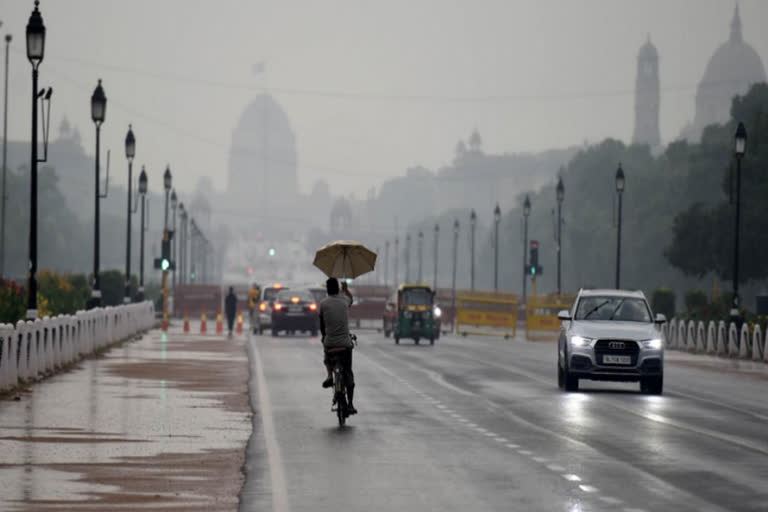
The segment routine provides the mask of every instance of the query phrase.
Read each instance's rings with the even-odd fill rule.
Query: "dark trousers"
[[[227,318],[228,330],[231,333],[233,331],[233,327],[235,318],[235,314],[234,313],[232,314],[227,314]]]
[[[348,394],[349,400],[351,403],[354,393],[355,382],[354,379],[354,374],[352,368],[352,348],[349,348],[343,351],[333,352],[325,352],[324,363],[332,368],[338,360],[340,362]]]

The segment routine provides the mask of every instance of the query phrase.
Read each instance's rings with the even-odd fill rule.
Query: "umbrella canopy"
[[[360,243],[355,241],[337,241],[320,248],[316,253],[313,264],[329,277],[348,279],[353,279],[374,270],[377,254],[368,249]]]

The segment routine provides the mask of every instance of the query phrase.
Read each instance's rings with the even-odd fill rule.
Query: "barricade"
[[[519,302],[518,297],[513,294],[490,292],[476,292],[463,290],[457,291],[456,304],[456,332],[463,335],[472,334],[501,335],[506,338],[516,336],[517,314]]]
[[[526,338],[529,340],[551,340],[556,339],[559,332],[561,323],[558,317],[558,313],[563,310],[569,310],[572,306],[574,297],[564,295],[560,296],[554,294],[549,296],[529,297],[526,306]]]
[[[355,302],[349,311],[349,317],[350,323],[354,323],[357,328],[361,328],[362,321],[372,321],[375,325],[380,326],[383,318],[387,301],[390,299],[392,292],[391,288],[387,286],[377,285],[355,285],[350,287],[350,291],[354,298]]]
[[[82,357],[113,343],[135,335],[152,327],[154,322],[154,305],[148,301],[140,303],[77,312],[73,315],[61,315],[53,318],[47,317],[28,322],[19,321],[16,326],[8,325],[0,325],[0,392],[13,388],[21,381],[32,379],[54,372]]]

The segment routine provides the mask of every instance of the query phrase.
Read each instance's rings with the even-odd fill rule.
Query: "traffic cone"
[[[221,311],[217,314],[216,321],[216,333],[218,334],[222,334],[223,332],[223,326],[222,315]]]
[[[185,306],[184,315],[184,323],[183,332],[185,333],[189,333],[190,331],[190,327],[188,313],[187,309]]]
[[[203,334],[207,332],[206,315],[206,313],[204,309],[202,311],[201,322],[200,333]]]
[[[237,323],[236,328],[236,333],[238,334],[242,334],[243,332],[243,319],[241,311],[238,309]]]

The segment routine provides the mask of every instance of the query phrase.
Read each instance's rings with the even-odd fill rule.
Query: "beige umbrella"
[[[329,277],[345,279],[353,279],[374,270],[377,254],[368,249],[360,243],[355,241],[337,241],[320,248],[316,253],[313,264]]]

